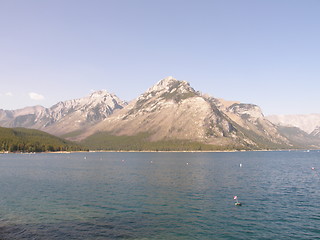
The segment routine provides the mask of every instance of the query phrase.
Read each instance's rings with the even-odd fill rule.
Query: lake
[[[305,152],[301,151],[279,151],[275,152],[188,153],[93,153],[49,154],[0,154],[0,239],[168,239],[320,239],[320,153],[316,151]],[[243,206],[235,206],[234,196],[238,197]]]

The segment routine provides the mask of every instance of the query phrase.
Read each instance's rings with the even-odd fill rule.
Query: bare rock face
[[[234,104],[227,108],[227,112],[228,111],[240,116],[242,118],[251,121],[255,121],[258,119],[263,119],[264,117],[264,116],[260,108],[256,105],[250,104],[245,104],[241,103],[239,104]]]
[[[5,127],[22,127],[31,128],[36,120],[37,119],[45,112],[46,112],[46,108],[45,108],[41,106],[35,106],[31,107],[27,107],[22,109],[14,110],[0,110],[0,126]]]
[[[320,126],[318,126],[309,134],[314,137],[320,138]]]
[[[296,115],[273,115],[267,116],[267,119],[273,123],[280,126],[292,127],[296,127],[299,128],[309,134],[313,131],[319,126],[320,126],[320,114],[300,114]]]
[[[195,141],[218,146],[228,146],[232,149],[254,149],[284,147],[292,146],[288,138],[281,134],[276,126],[266,119],[258,106],[251,104],[227,101],[206,95],[194,90],[188,82],[177,80],[171,76],[161,80],[137,98],[128,104],[116,96],[105,91],[99,91],[83,98],[60,102],[49,108],[39,106],[12,111],[0,110],[0,126],[36,128],[60,136],[64,135],[73,140],[82,140],[97,133],[106,132],[112,135],[119,136],[123,135],[132,136],[142,133],[147,133],[149,141],[172,140],[177,139]]]
[[[106,91],[97,91],[86,97],[78,99],[70,100],[64,102],[60,102],[49,108],[45,108],[40,106],[24,108],[19,110],[10,111],[0,110],[0,125],[6,127],[22,127],[38,129],[57,135],[61,135],[70,132],[82,129],[93,124],[103,120],[113,113],[115,111],[124,107],[127,103],[121,100],[115,95],[111,94]]]
[[[120,100],[116,95],[111,94],[106,91],[99,91],[93,93],[87,97],[58,103],[50,108],[50,115],[44,129],[45,130],[50,133],[55,134],[59,133],[59,135],[79,130],[92,125],[103,120],[109,116],[115,111],[123,108],[126,104],[125,102]]]
[[[289,140],[280,135],[274,125],[265,119],[259,107],[252,104],[244,104],[233,102],[232,103],[201,94],[193,89],[188,82],[183,81],[179,81],[171,77],[168,77],[160,81],[122,109],[89,129],[83,134],[76,139],[80,140],[98,132],[107,132],[113,135],[135,135],[146,132],[150,134],[150,141],[166,140],[171,139],[180,139],[196,141],[221,146],[230,145],[242,148],[246,146],[255,147],[259,148],[263,144],[267,145],[278,144],[289,144]],[[259,142],[258,139],[263,139],[264,143]]]

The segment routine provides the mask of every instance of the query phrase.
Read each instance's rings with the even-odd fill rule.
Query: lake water
[[[61,154],[0,154],[0,239],[169,239],[320,239],[320,155],[319,151],[301,152],[294,152],[245,152],[223,153],[83,153]],[[243,206],[235,206],[233,197],[237,195]]]

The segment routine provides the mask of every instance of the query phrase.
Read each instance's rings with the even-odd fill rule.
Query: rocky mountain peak
[[[147,90],[145,94],[153,93],[154,94],[158,92],[171,92],[177,90],[178,88],[183,91],[190,91],[194,92],[193,88],[191,88],[188,82],[184,81],[180,81],[176,79],[171,76],[170,76],[161,80],[152,87]]]
[[[26,127],[40,129],[44,131],[76,140],[81,140],[102,133],[117,136],[137,136],[141,134],[146,134],[146,141],[194,141],[211,145],[216,149],[232,149],[236,148],[245,149],[274,148],[275,146],[286,147],[294,146],[287,137],[280,132],[279,128],[264,118],[260,108],[256,105],[218,99],[195,91],[188,82],[178,80],[170,76],[158,82],[139,97],[128,104],[105,90],[96,91],[83,98],[76,99],[60,102],[49,108],[37,106],[16,111],[0,111],[0,125],[14,127]],[[320,129],[316,129],[312,135],[316,136],[320,135]]]
[[[178,81],[178,80],[172,77],[173,76],[169,76],[165,78],[156,83],[155,85],[147,90],[147,92],[150,92],[161,91],[165,89],[168,89],[169,87],[169,86]]]
[[[77,112],[83,116],[86,116],[86,120],[95,121],[101,120],[107,117],[112,114],[114,110],[123,108],[127,103],[121,100],[115,95],[110,93],[105,90],[101,90],[91,93],[89,96],[82,98],[70,100],[63,102],[58,103],[50,108],[51,118],[53,118],[54,122],[58,121],[67,115]]]
[[[97,98],[107,95],[111,95],[108,91],[104,90],[97,90],[99,91],[95,91],[91,93],[89,97],[92,98]]]
[[[23,127],[39,129],[57,135],[64,134],[68,132],[75,131],[91,125],[106,118],[115,111],[123,108],[127,103],[121,100],[115,95],[110,93],[105,90],[101,90],[92,93],[86,97],[64,101],[58,103],[49,108],[45,108],[40,106],[28,107],[23,109],[11,111],[0,111],[0,125],[7,127]]]
[[[60,102],[57,104],[51,107],[52,110],[62,108],[60,107],[75,109],[75,110],[79,109],[79,110],[88,108],[90,106],[104,105],[112,108],[122,106],[122,107],[126,105],[126,102],[123,101],[119,99],[116,95],[112,94],[111,94],[105,90],[99,90],[101,91],[96,91],[87,96],[83,98],[76,99],[64,101],[65,102]],[[69,111],[69,109],[66,110]]]
[[[100,90],[92,92],[89,96],[85,97],[88,99],[92,99],[90,100],[97,99],[106,100],[106,98],[114,99],[121,101],[115,94],[111,93],[110,93],[106,90]]]
[[[228,111],[238,115],[245,119],[252,120],[260,119],[264,118],[264,116],[259,106],[253,104],[235,103],[228,107],[227,110]]]
[[[148,141],[188,140],[201,142],[207,144],[211,144],[219,148],[225,146],[236,146],[240,148],[256,148],[280,145],[289,146],[289,141],[285,137],[281,136],[274,125],[265,120],[260,108],[256,105],[250,104],[245,104],[233,101],[224,101],[208,96],[202,94],[194,90],[187,81],[180,81],[172,77],[167,77],[158,82],[139,97],[119,111],[113,114],[109,117],[93,126],[85,132],[72,139],[82,140],[90,136],[94,137],[95,134],[104,132],[116,136],[137,136],[140,134],[147,134]]]
[[[185,81],[180,81],[170,76],[161,80],[152,87],[150,88],[136,100],[139,102],[145,102],[151,99],[158,99],[157,102],[159,98],[166,101],[167,100],[173,100],[176,102],[178,102],[184,99],[197,95],[196,91],[191,87],[189,83]]]

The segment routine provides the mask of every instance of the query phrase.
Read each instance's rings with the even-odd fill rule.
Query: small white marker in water
[[[189,165],[188,161],[186,164],[187,165]]]
[[[84,159],[87,159],[85,156]]]
[[[239,166],[242,167],[242,163],[241,162]]]
[[[121,161],[124,162],[124,160]]]
[[[235,205],[237,206],[241,206],[242,204],[238,201],[238,197],[236,196],[234,196],[234,200],[236,200]]]
[[[153,161],[150,161],[150,163],[153,163]]]

